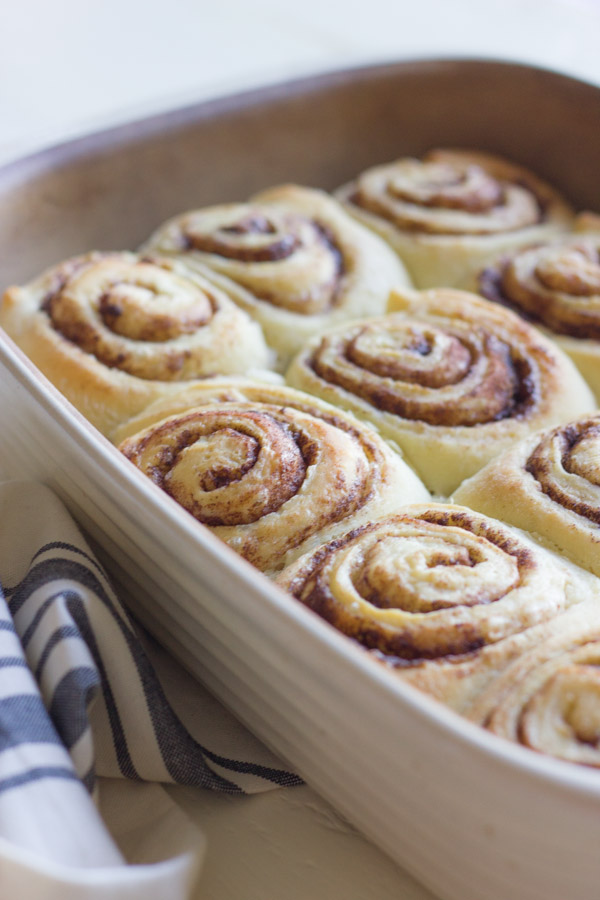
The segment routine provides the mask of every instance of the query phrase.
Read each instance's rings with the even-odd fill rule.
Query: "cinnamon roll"
[[[402,512],[359,528],[300,558],[278,576],[277,583],[335,627],[368,649],[376,660],[395,670],[397,675],[470,719],[510,739],[563,758],[597,765],[600,721],[600,594],[598,580],[508,526],[460,506],[432,504],[405,507]]]
[[[359,527],[300,558],[277,578],[279,584],[338,629],[401,669],[451,658],[454,663],[547,620],[579,600],[578,583],[571,574],[568,565],[507,526],[460,506],[432,504],[406,506],[401,512]]]
[[[600,576],[600,415],[593,415],[530,437],[500,456],[462,485],[455,494],[456,500],[488,514],[496,516],[538,536],[548,544],[557,548],[580,566]]]
[[[600,603],[595,599],[580,603],[542,628],[534,629],[525,651],[520,654],[496,676],[465,710],[467,716],[496,734],[532,749],[564,760],[600,768]]]
[[[288,185],[264,191],[247,202],[215,206],[186,213],[166,222],[151,237],[143,249],[182,258],[190,265],[208,266],[213,272],[216,282],[241,307],[261,324],[268,342],[278,352],[282,368],[310,336],[337,322],[384,311],[387,292],[395,285],[408,286],[410,282],[402,264],[382,241],[350,218],[338,203],[321,191]]]
[[[560,239],[523,248],[501,257],[481,270],[471,286],[489,300],[501,303],[517,312],[544,330],[573,360],[600,400],[600,226],[595,223],[592,214],[579,216],[576,233]]]
[[[28,286],[8,288],[0,306],[0,324],[39,368],[93,424],[105,434],[181,382],[218,372],[239,373],[268,366],[272,359],[259,326],[238,308],[222,290],[176,260],[146,257],[124,252],[94,252],[56,265]]]
[[[464,292],[438,289],[426,292],[391,293],[389,307],[393,315],[349,323],[310,341],[293,362],[286,376],[289,383],[351,411],[374,424],[385,438],[395,442],[432,492],[447,495],[501,451],[533,431],[568,419],[575,411],[586,412],[595,408],[594,398],[570,361],[554,344],[509,311]]]
[[[367,170],[351,183],[339,189],[337,195],[352,215],[386,240],[405,263],[417,287],[456,286],[463,283],[468,274],[478,271],[485,262],[507,249],[546,239],[566,230],[570,224],[573,213],[565,200],[550,186],[526,169],[492,154],[457,150],[432,150],[420,160],[408,158]]]
[[[419,480],[373,429],[325,403],[284,387],[220,380],[211,387],[207,384],[185,390],[183,402],[173,398],[177,413],[172,414],[170,397],[143,414],[144,429],[132,435],[140,421],[131,423],[119,433],[121,451],[157,485],[252,564],[271,574],[299,555],[346,530],[429,494]]]

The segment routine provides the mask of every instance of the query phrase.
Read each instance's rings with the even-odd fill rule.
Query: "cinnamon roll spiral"
[[[405,262],[417,287],[456,286],[463,282],[467,274],[478,270],[485,261],[505,249],[544,239],[565,230],[569,225],[572,215],[570,208],[555,190],[526,169],[491,154],[452,150],[432,150],[420,160],[410,158],[372,168],[359,175],[355,181],[339,189],[337,195],[352,215],[383,237]]]
[[[600,603],[595,599],[581,603],[542,628],[535,629],[529,640],[527,649],[510,662],[487,686],[465,711],[466,715],[498,735],[540,752],[565,760],[600,768]]]
[[[552,546],[557,548],[582,567],[600,576],[600,414],[583,418],[527,439],[500,456],[462,485],[455,494],[457,501],[501,518],[537,535]]]
[[[393,285],[410,285],[404,267],[383,242],[352,220],[336,202],[320,191],[289,185],[264,191],[246,203],[227,204],[193,211],[172,219],[160,227],[145,245],[144,250],[180,257],[190,264],[210,268],[217,283],[240,306],[260,323],[270,344],[278,353],[282,367],[310,336],[337,322],[383,311],[387,293]]]
[[[600,399],[600,231],[592,225],[585,227],[586,217],[581,216],[577,234],[558,240],[525,248],[510,254],[506,254],[480,272],[474,286],[487,299],[506,305],[545,330],[574,361],[596,394]]]
[[[374,424],[385,438],[396,442],[430,490],[445,496],[494,456],[532,431],[569,418],[575,408],[586,412],[594,408],[593,396],[568,359],[549,341],[513,314],[464,292],[439,290],[430,292],[391,295],[390,308],[398,311],[387,316],[347,324],[311,341],[295,359],[286,376],[289,383],[351,411]]]
[[[351,531],[298,560],[278,577],[279,584],[341,631],[400,667],[470,655],[551,618],[575,600],[567,589],[567,576],[560,566],[554,566],[550,555],[506,526],[459,506],[434,504],[407,506],[402,512]]]
[[[278,576],[277,583],[343,633],[357,641],[402,678],[477,723],[509,739],[557,757],[591,765],[600,765],[600,592],[597,580],[508,526],[460,506],[433,504],[406,506],[402,512],[358,528],[297,560]]]
[[[349,528],[370,520],[415,499],[429,495],[415,475],[370,427],[318,400],[284,387],[220,380],[213,385],[199,385],[183,391],[184,400],[166,398],[142,415],[144,429],[134,434],[138,422],[131,422],[118,435],[122,452],[157,485],[250,562],[271,574],[301,553]],[[178,412],[169,416],[172,401]]]
[[[26,287],[12,287],[5,293],[0,310],[0,323],[28,356],[92,423],[105,433],[180,382],[219,372],[240,373],[268,366],[271,356],[258,325],[232,303],[225,293],[175,260],[144,257],[129,253],[94,253],[63,262]]]

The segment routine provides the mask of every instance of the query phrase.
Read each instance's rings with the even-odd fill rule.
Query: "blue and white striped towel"
[[[11,847],[54,865],[83,869],[109,867],[117,873],[126,870],[122,894],[113,883],[109,896],[137,897],[135,879],[103,826],[91,799],[98,774],[144,781],[188,784],[230,793],[251,792],[300,783],[297,776],[281,768],[276,759],[189,680],[186,693],[198,693],[194,716],[184,723],[174,711],[153,664],[104,573],[59,500],[45,487],[30,483],[0,483],[0,771],[0,893],[5,896]],[[190,872],[169,880],[159,867],[138,867],[144,898],[185,896]],[[175,670],[174,680],[188,677]]]

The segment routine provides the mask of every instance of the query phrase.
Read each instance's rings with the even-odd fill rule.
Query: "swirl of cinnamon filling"
[[[490,657],[479,675],[482,689],[471,697],[463,711],[471,720],[483,725],[496,734],[535,750],[561,759],[592,766],[600,766],[600,606],[596,584],[579,584],[576,605],[517,639],[508,642],[505,653],[500,652],[495,660]]]
[[[454,494],[455,500],[489,515],[495,516],[533,534],[588,571],[600,576],[600,414],[587,414],[566,424],[541,433],[535,433],[500,454],[472,478],[464,482]]]
[[[293,564],[277,579],[284,588],[344,633],[368,647],[395,658],[398,665],[465,654],[508,637],[552,616],[566,603],[560,577],[553,580],[530,545],[500,523],[459,507],[436,505],[408,507],[405,512],[354,530]]]
[[[600,236],[582,236],[550,244],[526,248],[483,270],[479,277],[479,290],[487,299],[507,305],[534,321],[540,323],[556,334],[582,339],[600,340]]]
[[[142,256],[126,252],[93,252],[56,265],[26,286],[8,288],[0,306],[0,324],[50,381],[101,431],[108,435],[114,427],[141,411],[145,406],[175,389],[179,383],[214,374],[245,373],[252,369],[265,369],[273,359],[259,326],[218,287],[177,260]]]
[[[526,460],[525,469],[536,481],[541,491],[561,507],[578,514],[596,525],[600,525],[600,417],[593,417],[568,424],[543,435]]]
[[[228,204],[201,209],[178,216],[160,226],[145,244],[146,251],[174,256],[206,274],[240,306],[261,324],[268,342],[277,352],[281,369],[311,336],[338,322],[384,312],[388,293],[395,286],[408,286],[410,282],[401,262],[385,242],[357,223],[337,202],[322,191],[291,185],[282,185],[262,192],[247,203]]]
[[[288,383],[338,405],[371,422],[388,439],[396,442],[430,490],[447,496],[498,453],[533,432],[595,409],[594,398],[568,358],[549,340],[506,309],[464,292],[440,289],[417,293],[391,292],[387,317],[359,320],[331,330],[319,339],[314,337],[296,357],[285,375]]]
[[[411,473],[407,482],[405,465],[369,430],[329,409],[315,409],[316,416],[300,409],[266,403],[214,402],[209,405],[195,407],[158,421],[122,442],[120,449],[142,471],[202,523],[214,529],[216,534],[252,563],[266,571],[283,567],[285,554],[343,521],[351,522],[356,514],[372,516],[385,488],[401,491],[403,482],[409,497],[422,496],[423,489]]]
[[[136,257],[131,254],[93,254],[63,264],[55,270],[52,282],[42,301],[42,308],[46,312],[55,331],[109,368],[116,368],[142,379],[169,381],[190,379],[205,372],[206,345],[194,337],[210,324],[221,307],[233,308],[219,291],[170,261]]]
[[[310,366],[319,378],[365,400],[374,407],[405,419],[422,421],[435,426],[470,426],[524,415],[536,399],[537,385],[531,362],[518,347],[513,347],[499,336],[472,321],[457,319],[439,323],[418,320],[418,312],[414,319],[394,315],[347,327],[342,332],[325,336],[311,355]]]
[[[532,749],[566,760],[600,768],[600,641],[594,641],[567,651],[536,669],[528,673],[528,677],[515,684],[489,717],[487,727],[495,733],[518,742]]]
[[[257,204],[232,204],[195,211],[182,217],[178,221],[180,250],[184,253],[192,251],[207,265],[230,278],[263,301],[306,316],[325,313],[337,304],[345,269],[344,255],[331,230],[325,225],[300,213]]]
[[[522,170],[511,171],[509,164],[487,155],[438,150],[429,152],[422,160],[408,158],[367,170],[356,179],[351,199],[354,204],[389,221],[400,229],[439,235],[485,235],[531,227],[544,221],[546,201],[534,178],[524,179]]]

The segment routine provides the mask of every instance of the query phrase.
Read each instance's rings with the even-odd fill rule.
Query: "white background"
[[[420,55],[463,55],[488,56],[533,62],[600,82],[600,0],[369,0],[170,0],[0,0],[0,159],[13,156],[34,145],[52,141],[150,111],[161,110],[181,102],[303,73],[352,63]]]

